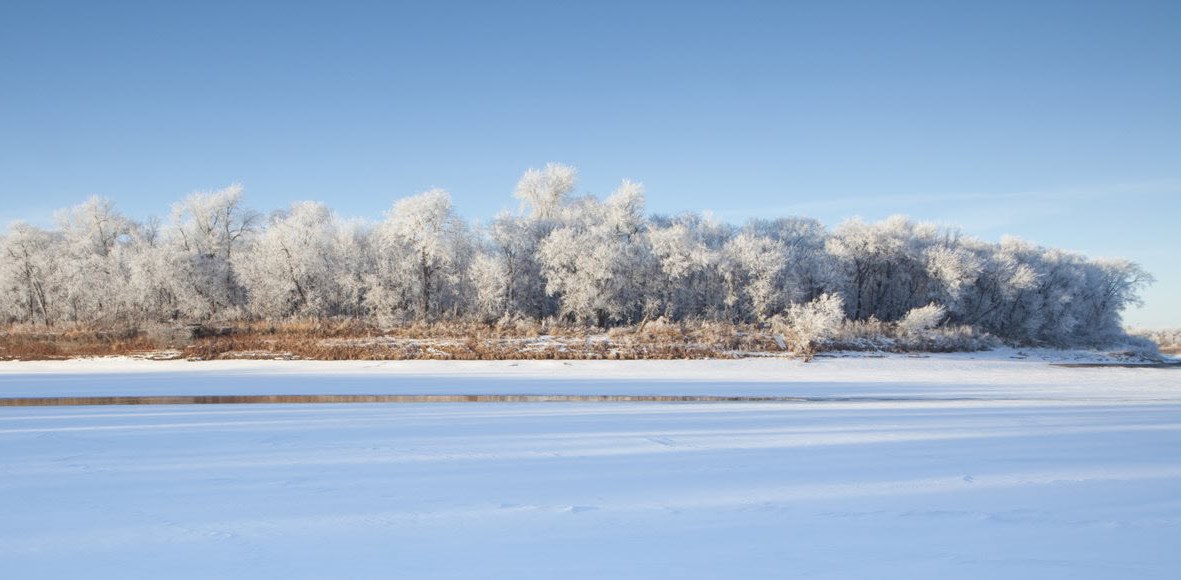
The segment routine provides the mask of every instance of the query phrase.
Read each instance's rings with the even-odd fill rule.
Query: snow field
[[[500,392],[629,392],[907,397],[902,400],[838,400],[816,403],[644,404],[469,404],[0,408],[0,555],[6,577],[479,578],[902,578],[929,577],[984,578],[1173,578],[1181,565],[1181,399],[1175,370],[1063,369],[999,354],[975,359],[965,355],[924,359],[822,359],[807,366],[790,361],[478,364],[182,363],[99,361],[0,365],[0,396],[310,392]]]

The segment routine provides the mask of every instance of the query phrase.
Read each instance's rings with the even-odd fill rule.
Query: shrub
[[[820,345],[835,336],[845,318],[843,300],[838,294],[824,294],[805,304],[792,304],[786,314],[786,318],[774,326],[782,328],[788,346],[795,352],[804,356],[806,360],[811,360]]]
[[[911,309],[902,320],[898,321],[898,328],[903,334],[919,336],[927,336],[929,331],[939,325],[946,316],[946,309],[939,305],[932,303],[923,307]]]

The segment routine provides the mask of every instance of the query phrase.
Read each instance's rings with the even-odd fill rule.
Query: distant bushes
[[[825,295],[804,305],[793,305],[785,317],[777,319],[774,328],[782,338],[785,348],[809,359],[820,351],[948,352],[982,350],[999,346],[1000,341],[969,326],[939,326],[947,314],[943,308],[933,304],[911,310],[902,320],[892,323],[883,322],[872,317],[865,320],[850,320],[844,317],[842,301],[839,296]]]
[[[1178,355],[1181,354],[1181,329],[1168,329],[1154,330],[1134,329],[1130,331],[1131,336],[1140,339],[1150,341],[1157,345],[1161,353]]]

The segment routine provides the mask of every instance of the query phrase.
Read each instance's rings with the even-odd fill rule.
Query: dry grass
[[[591,360],[730,358],[781,353],[769,332],[752,326],[705,322],[693,323],[671,323],[659,320],[635,326],[607,329],[533,321],[512,321],[505,323],[421,323],[382,328],[351,320],[337,321],[300,321],[215,327],[146,328],[111,332],[83,328],[57,329],[14,327],[0,333],[0,360],[49,360],[101,356],[140,356],[150,358],[183,358],[193,360],[238,359],[387,360],[441,359],[446,360]]]
[[[415,324],[384,329],[368,327],[323,328],[301,324],[287,324],[237,328],[228,333],[197,339],[183,350],[187,359],[252,358],[294,358],[324,360],[409,360],[432,359],[457,360],[589,360],[730,358],[749,352],[770,352],[777,349],[769,335],[759,336],[740,326],[705,324],[672,324],[661,321],[636,327],[622,327],[609,330],[578,326],[564,326],[547,323],[514,322],[509,324],[454,323],[436,324]]]
[[[773,330],[757,325],[710,322],[670,322],[660,319],[637,325],[605,329],[543,321],[516,320],[492,324],[470,322],[420,323],[384,328],[353,320],[319,320],[195,327],[154,327],[127,329],[117,332],[80,328],[46,330],[40,327],[12,327],[0,333],[0,360],[45,360],[116,355],[197,360],[236,359],[410,360],[436,359],[447,360],[614,360],[727,358],[786,355],[785,348],[801,355],[789,335],[782,346]],[[987,348],[979,335],[960,329],[942,329],[930,337],[900,337],[892,325],[871,321],[845,323],[837,335],[815,346],[820,350],[942,351]],[[815,352],[802,353],[808,359]]]
[[[99,331],[76,328],[51,332],[44,329],[17,327],[0,332],[0,360],[57,360],[86,357],[135,355],[159,350],[159,345],[137,330],[109,331]]]

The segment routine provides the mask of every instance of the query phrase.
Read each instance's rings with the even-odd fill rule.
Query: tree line
[[[607,199],[574,195],[577,171],[566,165],[552,164],[525,172],[515,189],[521,210],[501,213],[486,223],[469,223],[458,216],[446,191],[435,189],[396,201],[380,221],[344,220],[322,203],[300,202],[265,216],[244,206],[241,186],[193,194],[173,206],[169,219],[137,222],[119,213],[111,201],[99,197],[58,213],[52,230],[16,221],[0,240],[0,320],[7,324],[116,326],[149,322],[198,323],[221,321],[352,318],[384,325],[421,321],[536,319],[608,327],[656,319],[766,324],[808,304],[837,304],[847,320],[901,321],[914,312],[939,311],[941,324],[968,326],[1019,343],[1066,345],[1107,343],[1123,336],[1121,314],[1153,278],[1134,263],[1120,259],[1096,259],[1011,238],[990,244],[955,230],[896,216],[874,224],[852,219],[831,229],[808,217],[757,219],[735,226],[702,214],[647,215],[642,185],[626,180]]]

